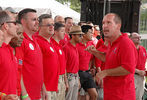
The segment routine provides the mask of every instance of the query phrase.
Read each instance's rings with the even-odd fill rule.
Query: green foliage
[[[76,10],[74,11],[80,12],[81,7],[81,3],[80,0],[55,0],[65,5],[69,5],[71,9]]]

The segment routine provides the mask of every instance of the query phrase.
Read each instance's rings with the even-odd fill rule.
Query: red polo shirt
[[[78,50],[79,54],[79,70],[84,71],[89,70],[89,66],[90,60],[93,58],[92,53],[91,55],[88,51],[84,50],[89,46],[93,45],[92,42],[87,42],[86,47],[84,44],[80,43],[79,42],[76,46]]]
[[[74,47],[69,41],[63,48],[64,54],[65,52],[66,64],[66,69],[67,73],[77,73],[79,69],[79,54],[77,49],[75,45]]]
[[[3,43],[2,47],[0,49],[0,92],[2,92],[8,94],[16,94],[17,77],[17,61],[14,55],[13,54],[13,49],[9,46],[11,45],[8,45],[4,43]]]
[[[105,69],[109,69],[116,68],[120,66],[124,68],[125,69],[130,72],[130,74],[123,76],[108,76],[104,78],[104,100],[135,100],[135,92],[134,79],[134,75],[136,63],[137,52],[135,47],[133,43],[129,38],[124,35],[121,35],[116,41],[115,40],[109,48],[108,46],[108,51],[106,55],[106,60]]]
[[[44,77],[44,81],[47,91],[57,91],[58,85],[58,81],[59,75],[58,70],[59,70],[58,55],[55,50],[53,46],[51,40],[50,43],[45,39],[43,37],[39,36],[37,36],[37,41],[41,49],[43,56],[43,65]]]
[[[37,43],[36,39],[32,35],[33,40],[30,39],[26,33],[23,33],[24,37],[23,42],[21,47],[22,47],[24,55],[24,63],[22,71],[24,83],[26,89],[28,94],[31,99],[40,99],[41,97],[41,93],[40,93],[42,88],[43,82],[43,68],[42,55],[39,45]]]
[[[64,51],[62,50],[62,46],[56,42],[52,37],[51,40],[56,51],[58,55],[59,67],[60,65],[59,70],[59,74],[61,75],[65,74],[66,63]]]
[[[145,65],[147,57],[146,49],[142,46],[139,46],[138,55],[138,60],[136,68],[140,70],[145,70]]]
[[[66,32],[63,40],[60,40],[59,44],[60,42],[60,45],[64,46],[66,43],[69,43],[67,42],[71,39],[70,38],[69,36]]]
[[[98,51],[103,52],[106,54],[107,50],[108,47],[104,45],[104,41],[103,43],[101,39],[101,42],[98,42],[101,44],[98,44],[96,48],[97,48]],[[104,71],[105,66],[105,62],[102,61],[95,57],[95,65],[96,67],[100,67],[102,71],[103,69]]]
[[[15,47],[15,56],[17,59],[18,66],[17,77],[17,95],[20,96],[21,94],[21,82],[20,84],[21,80],[22,70],[24,55],[21,47],[17,47],[16,49]]]

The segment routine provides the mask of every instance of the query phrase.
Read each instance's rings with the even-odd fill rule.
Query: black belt
[[[137,73],[135,73],[135,75],[140,75]]]
[[[90,72],[90,70],[86,70],[86,71],[79,70],[79,72]]]

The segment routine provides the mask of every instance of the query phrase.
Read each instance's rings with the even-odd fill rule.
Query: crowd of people
[[[62,15],[58,15],[54,18],[49,14],[42,14],[38,17],[36,9],[26,8],[17,13],[10,6],[4,10],[0,10],[0,74],[0,100],[69,100],[141,100],[144,92],[144,85],[145,81],[144,77],[146,74],[145,69],[145,65],[147,57],[146,49],[140,45],[141,38],[138,33],[134,32],[129,35],[120,31],[122,22],[120,17],[114,13],[109,13],[105,15],[102,21],[102,31],[100,32],[98,25],[95,25],[91,22],[84,22],[82,21],[77,24],[76,25],[71,17],[63,17]]]

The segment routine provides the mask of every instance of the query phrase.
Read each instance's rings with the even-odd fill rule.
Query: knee
[[[90,93],[90,97],[92,100],[96,100],[98,96],[98,94],[99,93],[95,92],[91,94]]]

